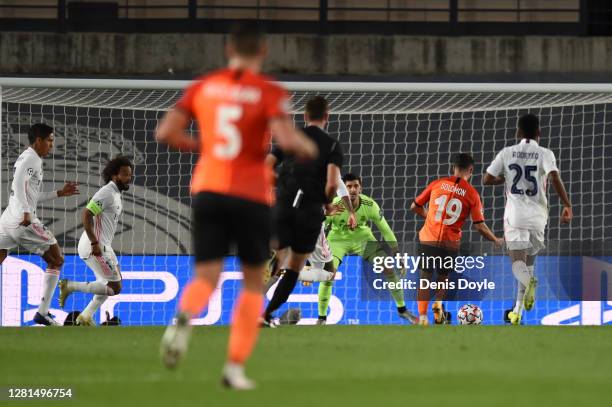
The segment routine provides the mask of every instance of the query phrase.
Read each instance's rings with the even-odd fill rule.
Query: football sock
[[[208,304],[209,299],[214,289],[208,281],[202,278],[195,278],[187,284],[183,292],[179,301],[179,312],[183,313],[187,313],[192,317],[200,315],[204,309]]]
[[[394,301],[397,307],[401,307],[405,306],[404,293],[403,289],[399,288],[389,289],[389,290]],[[401,278],[395,273],[391,273],[387,274],[385,272],[385,278],[388,282],[399,283]]]
[[[515,305],[512,311],[520,315],[521,315],[523,309],[524,303],[523,304],[526,288],[527,287],[520,282],[518,282],[517,297]]]
[[[331,298],[333,285],[333,281],[327,281],[319,283],[318,296],[318,316],[325,316],[327,315],[329,303]]]
[[[94,295],[92,299],[85,308],[82,313],[88,317],[92,317],[106,300],[109,297],[105,295]]]
[[[278,275],[274,276],[271,276],[265,284],[264,287],[264,294],[266,294],[274,284],[278,281],[279,277]]]
[[[244,364],[252,352],[256,342],[260,325],[258,320],[264,303],[263,295],[258,292],[243,290],[239,296],[234,310],[230,332],[228,350],[228,360],[233,363]]]
[[[60,270],[47,268],[45,272],[43,278],[42,296],[38,311],[41,315],[45,316],[48,314],[51,300],[59,279]]]
[[[277,286],[272,298],[268,304],[265,311],[265,315],[269,316],[275,311],[279,308],[287,301],[289,296],[295,287],[298,279],[298,273],[293,270],[289,269],[285,269],[284,273]]]
[[[535,277],[535,266],[533,265],[529,266],[527,266],[527,268],[531,277]]]
[[[428,309],[429,301],[425,300],[419,300],[418,302],[417,300],[419,316],[420,315],[422,316],[426,316],[428,311]]]
[[[327,271],[322,269],[312,268],[305,268],[300,271],[299,276],[299,280],[302,281],[317,282],[324,281],[328,281],[331,276],[331,273]]]
[[[86,293],[91,293],[99,295],[111,296],[115,294],[113,290],[109,287],[105,281],[81,282],[68,281],[67,288],[70,292],[75,291]]]
[[[530,281],[531,276],[529,272],[528,268],[525,262],[521,260],[512,262],[512,271],[516,279],[525,286],[528,286]]]

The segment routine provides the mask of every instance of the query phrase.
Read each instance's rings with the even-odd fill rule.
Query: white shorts
[[[308,261],[313,267],[322,268],[325,263],[332,261],[333,257],[331,251],[327,238],[325,234],[324,225],[322,224],[320,233],[317,240],[315,248],[308,258]]]
[[[97,280],[109,282],[122,281],[117,258],[111,246],[101,246],[102,252],[102,256],[94,256],[91,252],[91,245],[89,239],[85,238],[86,239],[81,238],[78,247],[79,256],[95,274]]]
[[[540,251],[545,248],[544,239],[544,230],[526,229],[511,227],[505,220],[504,225],[504,237],[506,244],[508,250],[523,250],[527,251],[527,255],[534,256]]]
[[[39,255],[43,255],[52,246],[57,244],[57,240],[51,232],[42,223],[39,219],[34,218],[28,227],[0,222],[0,249],[4,249],[8,251],[20,247],[29,252]]]

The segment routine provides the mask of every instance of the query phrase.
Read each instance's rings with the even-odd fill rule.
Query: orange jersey
[[[270,120],[288,115],[288,96],[283,88],[264,76],[248,71],[240,71],[232,69],[222,69],[200,78],[186,90],[176,107],[188,113],[197,120],[200,140],[200,155],[191,180],[191,194],[205,191],[238,197],[260,203],[271,204],[272,173],[270,168],[265,165],[265,159],[270,147],[270,134],[267,130]]]
[[[443,242],[451,246],[458,246],[462,233],[462,226],[467,217],[471,216],[472,222],[477,223],[484,221],[483,211],[480,196],[474,187],[464,179],[453,176],[439,179],[430,183],[424,191],[415,199],[415,203],[420,206],[424,206],[429,203],[426,221],[419,233],[419,240],[424,243]]]

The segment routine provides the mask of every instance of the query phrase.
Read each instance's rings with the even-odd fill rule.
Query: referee
[[[320,153],[316,160],[305,162],[296,160],[295,157],[286,155],[279,149],[273,147],[269,162],[279,162],[276,209],[277,213],[278,261],[283,275],[265,311],[263,319],[263,326],[271,326],[272,313],[285,303],[297,283],[299,272],[303,267],[308,256],[314,251],[317,239],[321,230],[321,224],[325,218],[323,208],[335,196],[343,160],[342,150],[339,142],[324,131],[329,117],[329,104],[323,96],[315,96],[307,101],[304,118],[307,125],[303,130],[307,137],[317,144]]]

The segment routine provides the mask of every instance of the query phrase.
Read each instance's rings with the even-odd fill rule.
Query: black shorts
[[[302,203],[299,208],[293,208],[292,203],[279,201],[276,207],[276,231],[280,250],[289,247],[295,252],[304,254],[313,252],[321,229],[322,223],[325,218],[321,204],[307,203]]]
[[[419,242],[419,252],[416,254],[423,257],[421,261],[421,271],[427,273],[437,272],[439,274],[448,274],[454,271],[454,265],[455,259],[458,255],[458,251]],[[453,261],[448,261],[450,257]],[[428,258],[430,262],[427,262]]]
[[[200,192],[193,197],[192,228],[193,246],[196,262],[220,259],[230,254],[231,247],[235,246],[237,255],[244,264],[257,265],[266,262],[269,256],[269,247],[271,223],[269,206],[244,199],[210,192]]]

